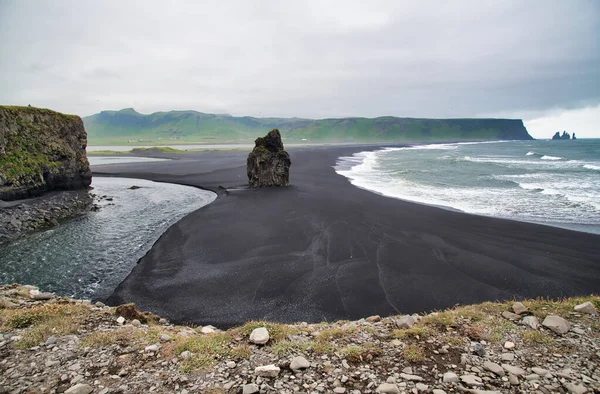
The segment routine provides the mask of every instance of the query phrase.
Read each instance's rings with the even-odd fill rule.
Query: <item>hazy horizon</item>
[[[44,107],[82,116],[131,107],[142,113],[188,109],[236,116],[322,118],[397,116],[419,118],[522,118],[531,135],[541,139],[558,130],[574,132],[581,137],[600,137],[600,7],[600,3],[582,0],[561,2],[507,0],[495,4],[464,0],[441,4],[435,1],[313,2],[280,3],[272,1],[190,2],[122,1],[35,2],[35,6],[15,0],[0,0],[0,49],[4,55],[0,60],[0,103]]]

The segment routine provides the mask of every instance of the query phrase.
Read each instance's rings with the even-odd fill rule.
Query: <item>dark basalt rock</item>
[[[563,131],[562,136],[559,131],[557,131],[552,138],[552,140],[567,140],[571,139],[571,138],[570,134],[565,131]],[[576,139],[575,135],[573,135],[573,139]]]
[[[289,169],[291,162],[289,155],[284,149],[280,133],[278,129],[273,129],[264,137],[260,137],[255,140],[255,147],[248,156],[247,163],[247,173],[250,188],[281,186],[285,186],[289,185]]]

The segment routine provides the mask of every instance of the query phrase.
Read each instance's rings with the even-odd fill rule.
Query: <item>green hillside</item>
[[[323,119],[234,117],[229,115],[208,114],[194,111],[179,111],[159,112],[147,115],[140,114],[131,108],[118,111],[103,111],[98,114],[83,118],[90,145],[117,144],[130,142],[160,144],[189,143],[251,143],[257,137],[274,128],[278,128],[287,142],[296,143],[347,142],[351,143],[386,142],[446,141],[467,140],[531,139],[521,120],[511,119],[427,119],[390,117]]]

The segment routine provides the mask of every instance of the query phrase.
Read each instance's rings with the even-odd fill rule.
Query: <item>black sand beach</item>
[[[220,185],[230,190],[214,202],[187,216],[167,230],[107,301],[110,305],[134,301],[140,309],[152,311],[173,321],[214,325],[223,328],[258,319],[288,322],[304,321],[313,322],[360,318],[375,314],[383,315],[418,312],[483,301],[544,296],[552,298],[597,293],[600,288],[600,236],[526,223],[470,215],[385,197],[353,186],[332,168],[338,157],[367,149],[363,147],[320,147],[289,150],[292,162],[289,188],[246,189],[245,161],[248,151],[208,152],[172,156],[180,160],[165,162],[94,166],[94,175],[113,175],[198,186],[217,191]]]

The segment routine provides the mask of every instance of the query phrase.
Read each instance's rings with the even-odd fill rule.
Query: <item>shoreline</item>
[[[378,314],[385,315],[438,309],[454,305],[493,300],[546,296],[554,298],[592,292],[600,283],[599,236],[529,223],[459,213],[382,196],[356,187],[334,170],[335,160],[341,156],[378,146],[305,148],[292,150],[291,187],[282,189],[236,190],[219,196],[216,201],[186,216],[166,231],[109,298],[109,304],[133,301],[142,308],[168,317],[175,322],[209,323],[226,327],[254,319],[281,321],[330,321]],[[102,173],[192,185],[201,185],[209,190],[234,189],[246,185],[244,161],[246,152],[206,152],[173,162],[102,166],[93,169]],[[437,288],[435,295],[422,289]]]

